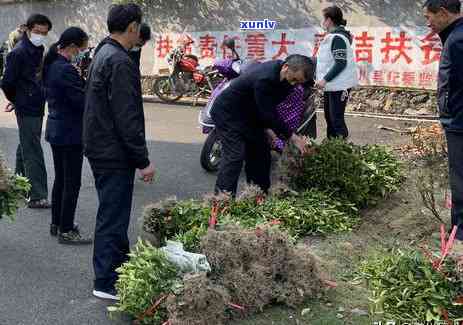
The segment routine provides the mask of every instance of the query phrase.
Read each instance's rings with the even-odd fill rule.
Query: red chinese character
[[[366,62],[372,64],[373,62],[373,44],[370,42],[374,41],[374,37],[370,37],[368,36],[368,32],[362,32],[361,36],[359,36],[355,37],[355,40],[360,42],[357,42],[355,48],[357,49],[355,50],[356,62]],[[365,54],[362,57],[361,54]]]
[[[436,81],[437,77],[435,74],[436,73],[428,72],[422,72],[419,74],[418,81],[418,85],[421,87],[432,87]]]
[[[286,34],[284,31],[281,35],[281,41],[277,42],[278,41],[272,41],[272,45],[280,45],[280,47],[277,54],[276,55],[272,57],[272,59],[276,59],[282,56],[283,55],[288,55],[288,45],[294,45],[295,43],[295,41],[290,41],[286,40]]]
[[[265,59],[265,44],[268,40],[267,39],[263,33],[259,33],[255,34],[251,34],[247,35],[245,41],[247,44],[248,48],[247,53],[247,57],[250,58],[259,60],[264,59]]]
[[[430,32],[423,40],[422,38],[421,42],[424,43],[421,47],[421,48],[424,53],[424,59],[422,63],[426,65],[430,64],[434,62],[438,62],[440,59],[441,51],[442,53],[441,41],[437,34],[433,32]]]
[[[221,44],[222,54],[222,58],[225,59],[229,59],[233,58],[233,55],[230,50],[226,47],[222,45]],[[237,36],[230,37],[235,40],[235,49],[238,49],[242,47],[238,44],[240,40],[240,38],[241,37]],[[224,41],[229,38],[231,38],[227,35],[224,36]]]
[[[204,35],[206,36],[201,36],[200,39],[200,44],[201,58],[215,58],[216,56],[215,50],[217,47],[216,39],[214,36],[210,36],[209,34]]]
[[[407,87],[411,87],[415,86],[416,80],[416,73],[414,72],[403,72],[402,77],[402,81],[403,85]]]
[[[157,56],[160,58],[163,58],[173,49],[172,44],[172,40],[167,35],[165,39],[161,36],[160,36],[156,43],[157,43],[157,47],[156,48],[157,52]]]
[[[387,80],[389,85],[397,86],[400,85],[400,76],[401,78],[400,72],[390,71],[389,71],[387,75]]]
[[[318,53],[321,43],[324,39],[326,35],[326,33],[322,33],[320,34],[315,34],[314,48],[312,54],[313,57],[316,57]]]
[[[181,38],[177,40],[177,44],[183,48],[184,50],[184,54],[192,54],[192,52],[193,46],[192,48],[193,43],[187,44],[186,45],[183,39]]]
[[[385,55],[382,62],[385,63],[396,63],[400,57],[404,57],[404,58],[409,65],[412,61],[412,60],[405,51],[413,48],[411,46],[407,46],[407,42],[411,41],[411,37],[406,37],[406,32],[400,32],[400,36],[395,38],[391,37],[391,32],[387,32],[386,37],[380,41],[386,45],[381,49],[381,53],[384,53]],[[394,56],[391,60],[391,52],[399,52]],[[399,43],[395,45],[392,43]]]
[[[377,85],[384,85],[384,71],[380,70],[376,70],[372,72],[374,73],[373,74],[372,79],[374,84]]]

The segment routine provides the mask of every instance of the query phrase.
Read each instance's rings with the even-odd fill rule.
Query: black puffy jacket
[[[439,67],[438,90],[438,99],[440,119],[443,126],[447,131],[456,132],[463,132],[463,17],[453,23],[444,30],[439,35],[442,41],[443,47]]]
[[[138,68],[130,58],[126,50],[117,41],[106,38],[96,51],[90,69],[87,81],[85,110],[84,115],[83,140],[84,152],[94,169],[121,169],[134,168],[143,169],[149,165],[148,152],[145,137],[145,126],[140,75]]]

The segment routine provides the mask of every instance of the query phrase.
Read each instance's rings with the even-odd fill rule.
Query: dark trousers
[[[248,183],[259,186],[266,193],[270,187],[270,175],[271,159],[270,146],[264,130],[261,132],[256,132],[257,135],[250,138],[245,136],[241,133],[234,130],[217,128],[217,132],[222,145],[222,155],[216,185],[216,192],[227,192],[236,195],[238,182],[244,161],[245,163],[245,170]]]
[[[52,224],[58,225],[63,233],[71,231],[74,226],[75,212],[78,200],[81,184],[81,179],[83,160],[83,151],[81,145],[69,146],[62,146],[52,145],[53,160],[54,162],[55,178],[52,193]]]
[[[114,289],[114,286],[117,280],[117,274],[116,269],[128,260],[129,247],[128,230],[130,219],[134,182],[135,170],[99,170],[92,167],[99,201],[99,204],[96,221],[93,262],[95,275],[95,289],[105,291]]]
[[[463,133],[446,132],[446,135],[448,147],[449,175],[452,201],[451,220],[452,226],[458,226],[456,237],[459,240],[463,240]]]
[[[16,169],[15,173],[27,177],[31,184],[30,200],[36,200],[47,199],[48,197],[47,175],[41,143],[42,127],[43,117],[19,115],[16,115],[19,132],[19,143],[16,154]]]
[[[344,91],[336,91],[332,92],[328,91],[324,92],[324,113],[326,121],[327,127],[327,138],[333,138],[338,137],[347,138],[349,134],[347,126],[345,120],[345,111],[349,96],[350,90],[346,90]]]

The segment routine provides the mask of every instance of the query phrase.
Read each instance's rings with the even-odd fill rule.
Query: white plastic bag
[[[172,241],[167,241],[166,246],[160,249],[165,252],[167,259],[172,263],[177,266],[182,273],[189,273],[210,272],[211,270],[210,264],[209,264],[205,255],[186,252],[183,247],[183,243]]]

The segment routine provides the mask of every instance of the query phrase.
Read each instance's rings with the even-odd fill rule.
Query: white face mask
[[[46,37],[42,35],[33,33],[31,33],[30,41],[31,41],[33,45],[37,47],[45,45],[45,43]]]

